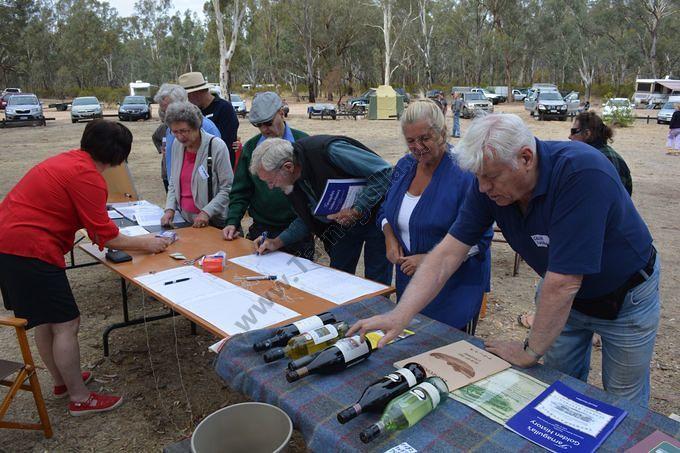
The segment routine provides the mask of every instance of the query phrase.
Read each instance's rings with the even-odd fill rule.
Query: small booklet
[[[680,441],[660,431],[656,430],[637,444],[624,452],[626,453],[680,453]]]
[[[352,207],[359,194],[366,187],[366,179],[329,179],[326,184],[323,194],[314,211],[314,215],[320,216],[324,216],[337,213],[343,209]]]
[[[582,394],[572,389],[561,382],[557,380],[540,395],[506,422],[506,427],[532,442],[552,452],[594,452],[604,441],[627,415],[626,411]]]
[[[440,376],[446,383],[450,392],[480,380],[511,367],[508,362],[466,341],[462,340],[397,362],[393,365],[399,369],[409,362],[419,363],[426,371],[429,376]]]

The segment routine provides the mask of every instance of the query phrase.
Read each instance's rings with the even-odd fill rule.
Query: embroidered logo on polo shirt
[[[532,235],[531,237],[535,243],[537,247],[542,247],[547,248],[549,245],[550,241],[549,236],[545,235]]]

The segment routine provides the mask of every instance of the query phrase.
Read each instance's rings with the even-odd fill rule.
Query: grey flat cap
[[[283,103],[279,95],[273,92],[262,92],[257,94],[253,100],[249,116],[249,120],[253,125],[270,121],[282,107]]]

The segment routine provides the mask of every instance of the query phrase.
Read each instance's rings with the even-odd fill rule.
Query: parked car
[[[567,111],[569,116],[575,116],[578,112],[579,114],[580,104],[579,92],[571,91],[563,98],[567,106]]]
[[[610,119],[616,114],[627,116],[631,116],[632,114],[633,107],[629,99],[625,98],[611,98],[603,105],[602,116],[605,119]]]
[[[526,98],[527,94],[527,89],[513,89],[512,92],[513,97],[515,101],[522,101]]]
[[[89,96],[87,97],[77,97],[72,101],[71,110],[71,117],[72,123],[76,123],[80,120],[103,118],[103,109],[97,98],[93,96]]]
[[[142,96],[126,96],[119,106],[118,112],[118,116],[121,121],[132,121],[142,119],[147,120],[151,118],[151,109],[146,97]]]
[[[489,91],[489,90],[481,88],[472,88],[469,92],[476,93],[482,93],[486,99],[490,100],[494,106],[500,102],[501,96],[498,95]]]
[[[245,118],[247,113],[247,109],[246,102],[237,94],[230,94],[230,101],[237,115]]]
[[[533,116],[539,120],[544,120],[550,118],[557,118],[562,121],[566,121],[568,114],[567,105],[558,91],[547,91],[537,90],[526,98],[524,102],[524,108]]]
[[[461,114],[463,118],[471,118],[481,112],[493,113],[494,110],[493,103],[485,97],[483,93],[479,92],[465,92],[461,94],[464,103]]]
[[[508,87],[506,86],[491,86],[486,88],[486,90],[498,96],[498,102],[501,103],[506,102],[508,97]]]
[[[1,96],[3,96],[7,94],[12,94],[21,93],[21,89],[19,88],[5,88],[0,95]]]
[[[374,94],[376,90],[371,88],[359,96],[350,98],[346,101],[349,108],[357,106],[363,110],[365,110],[369,107],[369,99],[370,95]]]
[[[15,95],[16,93],[9,92],[1,96],[0,97],[0,109],[4,110],[6,107],[8,100],[11,96]]]
[[[680,102],[680,96],[669,96],[669,101],[662,105],[661,109],[657,115],[657,124],[669,124],[672,116],[675,110],[675,104]]]
[[[6,121],[39,121],[45,126],[45,118],[43,112],[42,105],[35,94],[27,93],[16,94],[16,93],[8,98],[5,110],[5,117]]]
[[[471,87],[461,86],[453,86],[451,89],[450,93],[452,96],[457,93],[460,94],[468,92],[470,92],[472,88]]]
[[[309,119],[315,116],[320,116],[322,120],[325,117],[331,117],[334,121],[337,116],[337,109],[335,104],[325,103],[319,103],[309,106],[307,110]]]

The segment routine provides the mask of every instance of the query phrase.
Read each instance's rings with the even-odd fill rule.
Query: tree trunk
[[[234,0],[233,7],[231,14],[231,23],[232,27],[231,38],[228,48],[226,43],[226,39],[224,31],[224,21],[219,2],[219,0],[213,0],[213,7],[215,14],[216,25],[220,54],[220,87],[224,96],[229,97],[230,92],[229,79],[229,75],[230,63],[235,51],[241,24],[246,10],[245,0]]]
[[[385,60],[383,85],[390,85],[392,48],[391,41],[391,36],[390,34],[392,26],[392,0],[385,0],[383,3],[383,33],[385,49]]]

